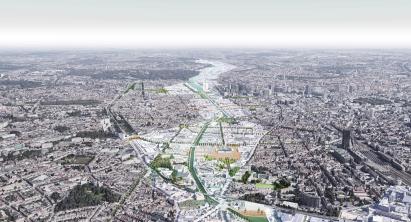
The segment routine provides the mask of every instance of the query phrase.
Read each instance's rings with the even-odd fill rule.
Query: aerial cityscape
[[[411,222],[411,0],[97,0],[0,0],[0,222]]]
[[[241,50],[151,50],[5,51],[0,53],[0,221],[410,221],[411,189],[411,50]]]

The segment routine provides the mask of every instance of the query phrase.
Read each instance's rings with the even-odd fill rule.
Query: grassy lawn
[[[168,90],[163,87],[156,90],[157,95],[158,94],[162,94],[160,93],[164,94],[167,94],[168,92]]]
[[[268,219],[265,217],[254,217],[248,216],[247,219],[249,219],[250,222],[268,222]]]
[[[202,200],[188,200],[184,201],[179,204],[180,208],[196,208],[200,206],[202,206],[206,204],[206,201]]]
[[[256,186],[256,188],[263,189],[272,189],[275,187],[271,184],[257,183]]]
[[[77,164],[82,165],[86,165],[91,162],[94,158],[94,156],[90,156],[80,155],[69,154],[69,155],[65,157],[61,160],[61,164],[64,165],[69,165],[73,164],[73,165]]]

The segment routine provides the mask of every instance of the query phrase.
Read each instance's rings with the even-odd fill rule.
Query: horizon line
[[[370,28],[366,29],[337,27],[333,28],[284,27],[270,28],[258,27],[242,29],[234,28],[178,28],[163,27],[165,28],[119,29],[52,29],[2,30],[0,36],[0,48],[124,48],[229,48],[330,48],[334,49],[353,48],[399,48],[411,48],[411,30],[407,30],[395,28],[387,29]]]

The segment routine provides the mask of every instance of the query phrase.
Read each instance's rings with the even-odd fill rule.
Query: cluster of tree
[[[13,130],[8,133],[13,134],[17,136],[18,137],[22,136],[21,135],[21,132],[19,131]]]
[[[251,182],[249,183],[254,184],[260,183],[263,181],[260,179],[253,179],[249,181]]]
[[[0,183],[6,183],[8,180],[6,177],[10,178],[7,174],[4,176],[0,176]]]
[[[86,100],[65,100],[47,101],[41,101],[41,105],[97,105],[101,103],[101,101],[90,99]]]
[[[230,165],[236,162],[236,160],[231,158],[225,157],[225,158],[221,160],[220,158],[220,161],[227,167],[225,168],[230,169]]]
[[[80,171],[84,171],[85,170],[85,166],[83,165],[74,165],[70,166],[71,169]]]
[[[246,184],[248,180],[251,175],[249,171],[246,171],[241,178],[241,181],[245,184]]]
[[[43,84],[41,82],[25,80],[0,80],[0,86],[7,86],[14,87],[19,86],[21,88],[34,88],[39,87]]]
[[[231,177],[235,176],[235,174],[239,171],[240,167],[234,167],[229,169],[229,174]]]
[[[86,165],[90,163],[94,158],[94,155],[89,155],[91,154],[85,155],[80,155],[70,154],[61,159],[61,163],[64,165],[75,164]]]
[[[18,217],[17,215],[12,213],[8,208],[4,208],[3,211],[7,217],[6,221],[15,221],[19,218]]]
[[[90,206],[95,206],[100,204],[104,202],[108,202],[110,203],[119,201],[120,195],[116,193],[105,187],[97,186],[92,183],[86,183],[88,184],[79,185],[75,186],[69,193],[67,197],[66,197],[56,204],[54,211],[57,212],[72,209]]]
[[[14,153],[10,153],[7,155],[1,155],[0,157],[3,158],[4,161],[19,161],[25,159],[33,159],[41,156],[42,155],[41,150],[26,150],[16,155],[12,154]]]
[[[332,204],[335,200],[336,201],[335,193],[332,188],[326,187],[324,191],[324,196],[328,198]]]
[[[365,104],[365,103],[373,105],[384,105],[393,103],[389,100],[381,98],[364,97],[360,97],[360,98],[355,99],[354,98],[353,103]]]
[[[278,181],[273,182],[273,188],[274,190],[278,190],[286,188],[290,186],[291,184],[285,179],[283,178]]]
[[[179,176],[176,170],[173,170],[171,176],[171,180],[174,184],[175,183],[183,179],[181,176]]]
[[[123,80],[127,79],[132,78],[143,80],[172,79],[186,80],[198,74],[198,71],[194,70],[178,69],[135,69],[113,70],[106,70],[84,69],[71,69],[67,71],[68,75],[83,76],[88,76],[95,79],[112,79]]]
[[[81,131],[76,134],[77,137],[86,138],[96,139],[97,138],[101,139],[110,138],[115,138],[116,136],[115,134],[111,132],[106,132],[101,130],[97,130],[95,131]]]
[[[159,221],[170,222],[175,221],[175,216],[173,211],[169,211],[166,215],[160,212],[155,212],[147,213],[147,215],[150,221]]]
[[[67,115],[70,117],[78,117],[82,116],[82,112],[79,110],[73,110],[75,111],[67,112]]]
[[[242,200],[258,203],[269,205],[269,202],[265,199],[265,195],[261,193],[247,193],[240,197],[239,199]]]
[[[154,160],[150,163],[151,167],[156,169],[159,168],[167,168],[171,170],[172,168],[171,162],[169,157],[165,158],[161,157],[161,153],[160,155],[156,156]]]
[[[70,128],[66,126],[62,126],[58,125],[59,126],[56,126],[52,129],[60,133],[62,133],[69,130]]]
[[[61,197],[59,193],[57,192],[53,192],[50,196],[51,199],[55,201],[53,202],[56,202],[61,199]]]
[[[268,171],[270,170],[266,167],[264,166],[258,166],[252,165],[251,168],[252,171],[257,173],[258,174],[263,174]]]

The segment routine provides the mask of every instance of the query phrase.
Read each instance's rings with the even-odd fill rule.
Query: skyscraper
[[[208,92],[209,90],[209,85],[207,81],[208,80],[204,80],[203,85],[203,90],[204,92]]]
[[[144,82],[141,82],[141,86],[142,96],[144,100],[145,98],[145,93],[144,86]]]
[[[304,95],[307,96],[310,94],[310,89],[309,85],[305,85],[304,91]]]
[[[351,138],[352,134],[352,131],[349,129],[343,129],[342,136],[342,147],[343,149],[347,149],[351,148],[352,142]]]

